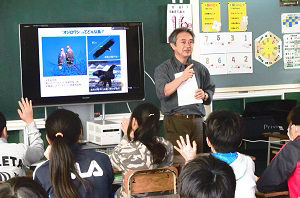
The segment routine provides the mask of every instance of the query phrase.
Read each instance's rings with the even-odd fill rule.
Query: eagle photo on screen
[[[107,82],[110,88],[112,85],[112,84],[111,80],[115,78],[115,74],[114,76],[113,71],[116,66],[117,65],[111,65],[109,69],[106,71],[100,70],[96,70],[98,71],[93,72],[93,76],[98,76],[99,80],[100,81],[96,84],[98,85],[102,83],[103,87],[106,87]]]
[[[108,50],[111,51],[110,47],[116,42],[112,39],[110,39],[110,40],[98,49],[93,55],[94,58],[98,58],[100,56]]]

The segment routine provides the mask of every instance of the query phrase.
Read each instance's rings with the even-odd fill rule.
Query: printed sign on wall
[[[229,31],[232,32],[243,32],[247,30],[248,22],[247,12],[246,5],[247,5],[246,2],[228,2],[228,13],[229,27]]]
[[[287,69],[291,69],[300,68],[300,34],[287,34],[283,36],[284,44],[284,68]]]
[[[300,6],[300,1],[298,0],[280,0],[280,6]]]
[[[189,4],[168,4],[167,9],[167,40],[169,43],[168,38],[169,36],[172,32],[174,30],[177,28],[186,27],[192,29],[192,14],[191,5]]]
[[[221,17],[220,2],[203,2],[201,3],[202,11],[202,31],[205,32],[219,32],[221,29]]]
[[[300,13],[283,13],[281,16],[281,21],[282,33],[300,33]]]

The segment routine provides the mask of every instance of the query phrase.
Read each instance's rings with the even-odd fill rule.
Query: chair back
[[[289,197],[289,192],[287,191],[281,191],[279,192],[275,192],[265,193],[257,192],[255,193],[256,197],[262,198],[275,197]]]
[[[177,169],[174,167],[167,167],[163,168],[152,169],[142,170],[132,170],[125,173],[124,178],[124,184],[125,192],[127,193],[128,197],[131,197],[131,194],[135,194],[153,192],[157,192],[173,190],[174,194],[176,194],[177,179],[178,173]]]

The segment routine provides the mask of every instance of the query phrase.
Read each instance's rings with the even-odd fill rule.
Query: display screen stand
[[[64,105],[60,107],[60,108],[69,110],[74,112],[78,114],[82,122],[83,128],[83,134],[81,138],[81,140],[87,140],[87,121],[93,121],[94,119],[94,104],[83,104],[81,105]]]

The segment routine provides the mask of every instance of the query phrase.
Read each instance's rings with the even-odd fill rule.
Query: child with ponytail
[[[36,168],[33,176],[35,181],[41,184],[51,198],[95,198],[99,197],[108,198],[111,192],[111,187],[113,180],[113,173],[111,164],[107,155],[103,153],[96,152],[91,150],[83,150],[78,143],[80,137],[82,133],[82,124],[78,115],[71,111],[63,109],[58,109],[47,118],[45,126],[46,130],[46,138],[50,146],[49,160],[45,162]]]
[[[123,139],[121,140],[120,144],[115,147],[110,157],[113,168],[123,172],[124,173],[129,170],[133,170],[152,169],[161,167],[170,166],[173,164],[173,147],[171,143],[163,138],[157,136],[159,131],[159,123],[160,113],[158,108],[153,105],[149,103],[143,103],[135,108],[129,120],[127,119],[123,119],[121,124],[121,128],[124,133]],[[125,190],[121,190],[121,197],[125,197],[126,195],[124,191]]]

